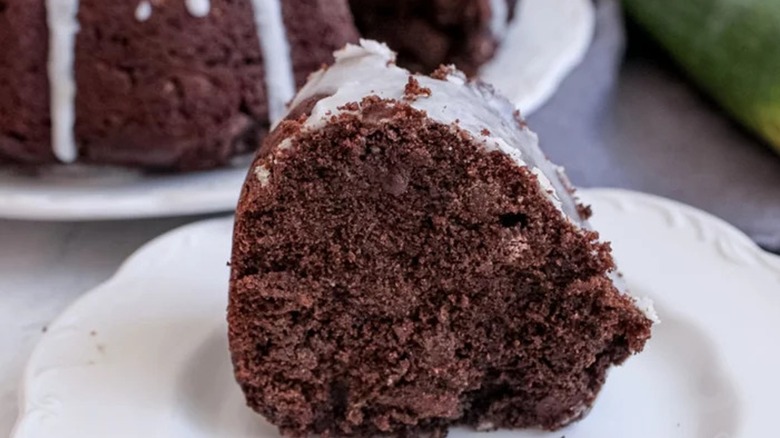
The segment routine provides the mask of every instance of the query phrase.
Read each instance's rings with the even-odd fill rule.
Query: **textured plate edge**
[[[589,201],[595,199],[599,199],[605,203],[612,203],[618,210],[625,211],[640,205],[655,210],[664,216],[665,225],[671,228],[679,226],[682,221],[687,221],[688,225],[694,229],[699,243],[709,245],[720,257],[729,262],[745,266],[753,266],[763,270],[773,277],[780,283],[780,256],[767,252],[759,246],[746,234],[728,222],[712,214],[681,202],[655,195],[623,189],[605,188],[582,189],[584,201]]]
[[[595,199],[615,205],[618,210],[627,211],[636,207],[647,207],[658,211],[666,217],[666,225],[672,227],[678,216],[691,220],[691,224],[697,228],[699,243],[712,246],[712,250],[728,261],[734,263],[746,262],[755,267],[766,271],[780,282],[780,257],[765,252],[746,235],[730,224],[715,216],[682,203],[661,197],[622,189],[589,189],[580,191],[585,202],[589,202]],[[106,281],[82,295],[57,316],[50,325],[51,330],[47,334],[56,333],[57,327],[88,300],[93,300],[106,292],[114,282],[120,281],[128,272],[132,272],[133,266],[143,262],[147,255],[168,240],[187,235],[201,228],[207,229],[212,227],[231,226],[234,219],[230,216],[196,222],[172,230],[144,244],[122,263],[114,275]],[[46,339],[41,339],[34,348],[24,369],[18,392],[19,414],[10,436],[12,438],[31,438],[22,436],[19,429],[32,413],[27,406],[32,402],[28,394],[34,383],[35,359],[46,345]],[[740,248],[739,258],[734,258],[724,253],[724,249]],[[709,230],[701,233],[706,226]]]

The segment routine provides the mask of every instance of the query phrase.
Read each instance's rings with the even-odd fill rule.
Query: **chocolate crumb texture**
[[[413,101],[422,96],[430,97],[432,92],[430,88],[428,88],[421,86],[418,80],[412,75],[410,75],[407,83],[404,90],[404,100]]]
[[[255,167],[274,154],[273,177],[264,182],[248,177],[236,214],[228,310],[229,342],[236,377],[250,407],[264,416],[287,436],[443,436],[449,426],[464,425],[477,429],[522,428],[558,429],[584,416],[595,400],[609,368],[641,350],[650,335],[651,322],[635,307],[631,298],[617,290],[608,275],[615,267],[608,244],[598,242],[598,235],[567,220],[539,186],[535,174],[506,155],[489,149],[455,125],[436,122],[407,103],[369,97],[349,106],[318,130],[289,130],[289,135],[273,134],[258,156]],[[288,139],[283,155],[275,152]]]

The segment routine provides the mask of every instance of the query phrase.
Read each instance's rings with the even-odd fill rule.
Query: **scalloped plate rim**
[[[610,198],[620,197],[629,198],[634,198],[646,204],[653,204],[659,206],[673,206],[674,209],[684,212],[689,215],[698,217],[706,221],[711,223],[731,239],[734,239],[751,251],[753,251],[756,256],[765,260],[771,265],[776,265],[775,269],[780,275],[780,255],[773,254],[763,249],[746,234],[735,226],[723,219],[713,214],[676,200],[653,194],[618,188],[591,188],[587,189],[578,189],[579,192],[586,193],[589,198],[595,197]]]

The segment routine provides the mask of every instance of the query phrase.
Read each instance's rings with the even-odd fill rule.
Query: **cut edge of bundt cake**
[[[467,425],[482,431],[497,428],[538,428],[555,430],[585,415],[604,383],[608,369],[642,350],[656,318],[651,306],[632,297],[618,284],[610,248],[587,223],[588,209],[578,204],[562,171],[548,161],[512,105],[483,84],[469,81],[453,68],[442,68],[431,77],[412,74],[394,65],[394,56],[385,45],[363,40],[336,53],[336,64],[312,75],[293,102],[291,111],[266,139],[248,175],[237,210],[233,246],[228,314],[230,349],[237,379],[251,407],[289,436],[444,434],[450,425]]]

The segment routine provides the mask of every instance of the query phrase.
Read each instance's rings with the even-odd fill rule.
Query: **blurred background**
[[[708,93],[704,92],[697,81],[669,55],[669,45],[662,45],[653,36],[654,31],[670,33],[661,19],[652,26],[643,25],[634,16],[624,17],[618,1],[598,0],[596,37],[584,61],[564,82],[554,97],[528,120],[540,136],[542,146],[555,162],[563,164],[574,184],[583,187],[621,187],[668,197],[713,213],[743,230],[765,249],[780,253],[780,156],[766,139],[745,128]],[[674,2],[660,0],[655,7],[671,11],[664,18],[674,26],[689,9],[703,16],[720,9],[719,3],[729,4],[732,14],[738,12],[740,2],[694,1],[673,15]],[[746,89],[757,87],[762,75],[780,78],[780,70],[773,72],[773,57],[780,58],[777,44],[765,44],[766,72],[755,71],[745,84],[731,84]],[[718,45],[704,41],[700,24],[683,22],[689,35],[703,50],[718,53]],[[756,7],[779,10],[780,1],[748,1],[742,3],[748,11]],[[762,36],[746,31],[732,38],[734,47],[747,44]],[[720,68],[728,70],[743,61],[725,59]],[[767,26],[775,32],[780,32],[780,21]],[[762,26],[756,22],[752,28],[761,33]],[[639,3],[643,0],[627,0],[627,4]]]

